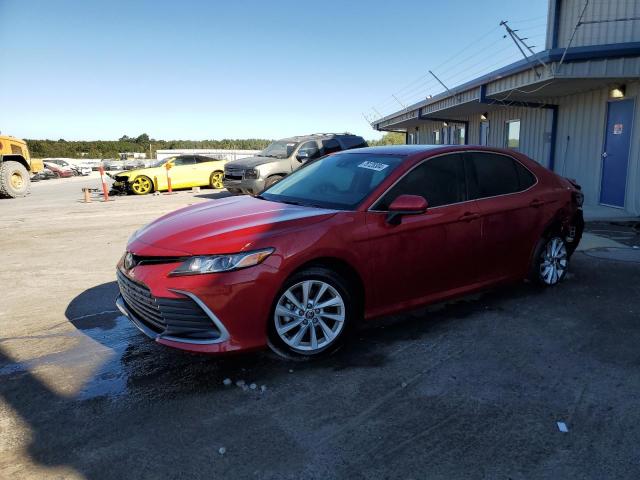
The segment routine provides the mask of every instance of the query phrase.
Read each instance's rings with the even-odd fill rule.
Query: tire
[[[154,188],[152,180],[148,177],[143,175],[135,178],[134,181],[129,184],[129,187],[132,192],[137,195],[145,195],[152,192]]]
[[[287,359],[299,360],[317,358],[328,355],[341,347],[352,327],[356,322],[357,304],[348,283],[340,276],[333,271],[322,267],[311,267],[293,274],[284,284],[276,296],[269,316],[268,329],[269,346],[277,354]],[[308,287],[307,296],[309,303],[303,305],[305,291]],[[324,307],[316,307],[323,304],[327,305]],[[297,305],[291,300],[296,300]],[[299,308],[305,306],[304,310]]]
[[[541,286],[547,287],[551,287],[560,283],[565,277],[569,267],[569,256],[567,242],[559,235],[555,233],[541,239],[535,249],[529,276],[531,281]]]
[[[209,183],[211,188],[216,189],[222,189],[224,188],[223,184],[224,172],[220,171],[216,171],[211,174]]]
[[[31,183],[29,173],[25,167],[20,162],[7,160],[0,164],[0,196],[7,198],[14,198],[23,197],[29,194]]]
[[[265,180],[265,184],[264,188],[265,190],[269,188],[281,180],[281,179],[285,177],[281,175],[274,175],[269,177]]]

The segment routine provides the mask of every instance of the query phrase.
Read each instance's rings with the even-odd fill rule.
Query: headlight
[[[255,179],[259,178],[259,171],[256,169],[246,169],[244,175],[245,179]]]
[[[264,261],[267,257],[273,253],[273,247],[255,251],[224,255],[200,256],[191,257],[170,273],[170,275],[192,275],[231,271],[253,266],[259,264]]]

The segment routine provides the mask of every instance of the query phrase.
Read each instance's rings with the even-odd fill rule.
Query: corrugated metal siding
[[[472,101],[477,101],[480,97],[480,88],[478,87],[451,96],[444,99],[425,106],[422,110],[425,113],[433,113],[441,110]]]
[[[582,78],[586,77],[611,78],[638,77],[640,74],[640,57],[629,57],[625,58],[618,58],[594,60],[589,61],[565,63],[558,67],[558,63],[554,63],[552,68],[556,71],[556,77],[561,78]]]
[[[602,163],[608,96],[608,88],[604,88],[558,99],[559,109],[558,136],[556,148],[556,172],[564,176],[576,179],[581,185],[585,194],[585,205],[597,205],[599,201]],[[640,82],[627,83],[627,98],[636,98],[635,113],[627,179],[626,208],[631,213],[640,214],[640,100]]]
[[[581,25],[577,31],[571,46],[581,46],[640,41],[640,21],[627,21],[623,22],[617,22]],[[613,19],[640,16],[640,2],[636,0],[590,0],[582,21]],[[562,0],[558,36],[558,47],[566,47],[574,30],[581,12],[585,4],[585,0]]]
[[[549,109],[516,107],[504,107],[497,110],[490,111],[488,115],[489,121],[489,131],[488,142],[489,146],[505,147],[506,121],[519,119],[521,122],[520,151],[545,166],[549,166],[550,148],[550,141],[552,114]],[[469,144],[480,144],[480,114],[466,117],[455,117],[461,121],[469,121],[469,127],[466,133]],[[433,130],[440,130],[443,122],[423,121],[419,126],[420,143],[433,143]],[[408,132],[413,133],[414,129]]]
[[[545,68],[538,64],[535,70],[531,68],[525,71],[512,75],[507,76],[498,80],[488,83],[486,93],[488,96],[496,94],[515,88],[520,88],[531,84],[549,80],[552,76],[551,71],[547,68]],[[536,76],[540,73],[540,77]]]
[[[388,127],[401,122],[413,119],[417,119],[418,114],[418,110],[411,110],[409,111],[401,111],[397,113],[394,117],[379,123],[379,128],[383,128]]]

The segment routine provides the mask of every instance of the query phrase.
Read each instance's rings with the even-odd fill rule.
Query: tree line
[[[68,158],[98,158],[102,159],[117,158],[119,153],[130,152],[145,153],[153,158],[157,150],[172,149],[226,149],[263,150],[272,140],[266,139],[230,139],[193,141],[195,140],[162,140],[154,139],[143,133],[136,137],[130,137],[126,135],[115,141],[98,140],[90,141],[42,140],[26,139],[32,158],[53,158],[57,157]],[[379,140],[369,140],[369,145],[379,145],[400,144],[405,142],[405,135],[392,132],[386,134]]]

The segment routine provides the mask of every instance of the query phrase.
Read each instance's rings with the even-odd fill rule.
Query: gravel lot
[[[213,190],[144,197],[118,197],[112,202],[80,203],[82,186],[99,187],[97,178],[78,178],[35,183],[31,197],[0,203],[3,298],[0,304],[0,478],[172,479],[213,478],[369,479],[536,478],[640,478],[640,262],[611,260],[576,252],[568,280],[555,289],[543,290],[521,284],[374,323],[357,334],[344,350],[318,363],[287,363],[266,352],[220,358],[194,356],[162,348],[143,336],[115,311],[114,267],[131,233],[149,220],[182,206],[226,195]],[[569,432],[561,433],[556,422],[565,422]],[[627,237],[616,228],[616,237]]]

